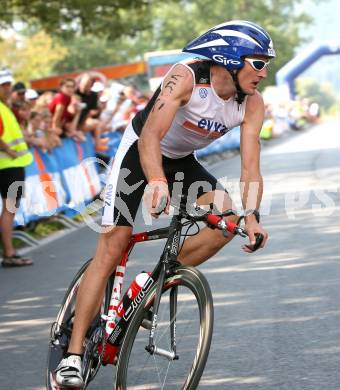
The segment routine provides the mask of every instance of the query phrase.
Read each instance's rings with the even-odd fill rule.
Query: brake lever
[[[228,233],[231,234],[235,235],[239,235],[243,237],[247,237],[246,236],[243,232],[242,229],[238,228],[237,228],[232,232],[231,232],[226,228],[222,228],[222,232],[224,237],[227,238],[229,237]]]
[[[232,231],[228,230],[226,222],[222,220],[220,223],[221,225],[221,229],[224,237],[226,238],[228,237],[228,233],[230,233],[234,235],[238,235],[242,237],[247,237],[247,234],[245,230],[240,227],[236,225]]]
[[[233,234],[237,235],[236,234],[244,238],[248,236],[245,230],[240,227],[236,227],[238,228],[235,228],[235,233]]]

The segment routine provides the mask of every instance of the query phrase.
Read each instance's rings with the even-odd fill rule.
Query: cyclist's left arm
[[[259,137],[264,118],[264,107],[263,98],[257,91],[254,95],[248,96],[247,101],[244,119],[241,125],[241,175],[240,182],[242,203],[245,211],[250,210],[259,209],[262,197],[263,189],[263,181],[260,169],[260,139]],[[260,233],[265,237],[260,247],[263,247],[268,237],[267,233],[257,221],[254,214],[251,214],[245,218],[246,226],[251,244],[255,244],[255,234]],[[251,251],[245,247],[242,247],[247,252]]]

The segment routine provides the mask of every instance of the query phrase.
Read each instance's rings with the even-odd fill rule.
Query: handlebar
[[[205,222],[208,226],[212,228],[216,228],[222,231],[224,237],[228,237],[228,232],[234,235],[238,235],[242,237],[248,237],[247,231],[233,222],[224,220],[223,217],[227,216],[236,215],[236,213],[232,210],[228,210],[220,214],[213,214],[211,210],[201,215],[191,215],[187,213],[184,213],[185,218],[194,222],[200,221]],[[260,248],[264,238],[263,234],[257,233],[255,235],[255,244],[251,245],[244,245],[253,252]],[[197,205],[195,207],[195,211],[205,211]]]
[[[179,213],[178,214],[180,218],[182,217],[190,221],[194,222],[205,222],[208,226],[212,228],[216,228],[222,231],[224,237],[228,237],[228,232],[234,235],[238,235],[242,237],[248,237],[247,231],[239,226],[233,222],[224,220],[223,217],[237,215],[233,210],[228,210],[222,213],[216,214],[213,213],[213,204],[210,204],[210,210],[206,211],[196,204],[193,205],[196,213],[195,215],[189,214],[186,210],[187,195],[181,195],[179,205],[172,203],[173,207],[177,208]],[[249,250],[253,252],[259,249],[264,239],[263,235],[259,233],[255,233],[255,244],[251,245],[245,245]]]

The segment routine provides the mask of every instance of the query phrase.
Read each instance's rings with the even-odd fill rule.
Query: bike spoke
[[[128,384],[127,389],[136,390],[142,388],[155,389],[177,389],[182,386],[194,360],[199,343],[199,331],[200,317],[195,296],[191,291],[184,287],[180,287],[178,293],[177,310],[175,315],[176,319],[176,341],[179,360],[170,360],[166,357],[155,354],[151,355],[145,350],[148,340],[149,331],[141,327],[138,333],[133,347],[131,353],[129,364]],[[171,326],[169,318],[169,311],[170,305],[169,294],[167,293],[162,297],[158,314],[158,322],[154,339],[156,347],[171,351]]]
[[[170,365],[170,361],[168,364],[166,375],[164,376],[164,380],[162,381],[161,377],[161,373],[158,367],[155,355],[153,355],[153,358],[154,362],[158,377],[160,385],[161,383],[162,385],[161,389],[165,388],[164,387],[167,375]]]

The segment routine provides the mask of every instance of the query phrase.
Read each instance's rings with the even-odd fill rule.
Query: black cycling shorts
[[[24,189],[25,173],[25,168],[21,167],[12,168],[0,169],[0,191],[2,199],[8,199],[6,198],[16,199],[17,203],[19,202],[23,194]]]
[[[106,184],[102,222],[102,225],[129,226],[133,225],[147,182],[140,163],[138,148],[138,136],[132,133],[124,135],[117,153]],[[218,182],[216,178],[207,171],[197,160],[193,154],[191,154],[185,157],[177,159],[171,159],[163,156],[163,167],[168,183],[171,197],[183,194],[188,197],[188,201],[195,202],[202,194],[212,191],[216,189],[225,190]]]

